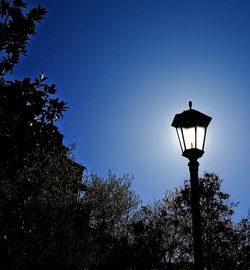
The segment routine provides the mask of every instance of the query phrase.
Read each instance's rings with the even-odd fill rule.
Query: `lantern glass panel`
[[[180,127],[176,129],[177,131],[177,133],[180,144],[182,152],[185,150],[183,138],[181,128]]]
[[[192,128],[182,128],[183,132],[183,134],[185,142],[185,148],[186,150],[190,149],[195,148],[196,145],[195,140],[195,127],[190,127]]]
[[[205,132],[205,127],[197,126],[197,148],[201,150],[205,150],[202,148],[204,148]]]

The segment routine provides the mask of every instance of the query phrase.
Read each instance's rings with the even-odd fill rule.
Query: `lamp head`
[[[182,152],[182,155],[190,160],[198,159],[204,154],[204,150],[206,134],[207,128],[212,118],[196,110],[192,109],[192,103],[193,102],[189,101],[189,110],[186,110],[179,114],[176,114],[171,125],[176,128],[177,133],[181,148]]]

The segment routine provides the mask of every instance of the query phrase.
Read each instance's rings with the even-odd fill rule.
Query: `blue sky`
[[[34,4],[39,3],[47,8],[48,13],[45,19],[38,28],[38,35],[32,38],[29,54],[15,70],[15,75],[19,77],[30,76],[35,77],[42,69],[52,83],[56,83],[59,96],[67,102],[70,108],[60,126],[67,144],[77,140],[76,156],[78,161],[88,167],[88,172],[94,171],[104,177],[109,169],[120,175],[127,172],[134,176],[133,188],[141,197],[145,203],[162,198],[166,190],[182,185],[184,179],[189,177],[187,162],[181,155],[175,131],[171,126],[174,115],[188,108],[188,101],[192,99],[194,108],[203,112],[213,118],[208,130],[205,154],[200,161],[200,176],[205,171],[215,172],[224,180],[223,189],[230,194],[233,200],[241,202],[237,210],[237,217],[243,216],[249,208],[250,180],[250,50],[250,2],[231,0],[188,1],[182,0],[103,0],[47,1],[28,1]]]

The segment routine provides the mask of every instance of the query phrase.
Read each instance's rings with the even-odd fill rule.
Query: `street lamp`
[[[194,263],[194,269],[199,270],[203,269],[203,258],[202,245],[201,228],[200,205],[200,197],[198,177],[198,170],[199,164],[197,160],[204,154],[204,150],[207,128],[212,118],[196,110],[192,109],[192,103],[190,100],[189,105],[189,110],[186,110],[179,114],[176,114],[172,123],[172,126],[176,128],[178,139],[181,147],[182,155],[189,159],[190,180],[191,184],[191,192],[192,214],[192,223],[193,241]]]

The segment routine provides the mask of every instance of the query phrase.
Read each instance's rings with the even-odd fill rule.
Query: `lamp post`
[[[186,110],[179,114],[176,114],[172,123],[172,126],[176,128],[178,139],[181,147],[182,155],[190,160],[188,164],[190,172],[191,194],[192,216],[193,249],[194,257],[194,270],[203,270],[203,256],[202,245],[201,226],[200,203],[200,197],[198,175],[198,170],[199,164],[197,160],[204,154],[204,150],[206,134],[207,128],[212,118],[196,110],[192,109],[192,103],[190,100],[189,105],[189,110]]]

